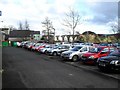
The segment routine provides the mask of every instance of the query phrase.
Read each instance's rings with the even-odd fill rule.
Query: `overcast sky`
[[[64,14],[69,11],[69,7],[71,7],[73,8],[80,13],[81,18],[81,24],[77,26],[75,30],[81,32],[79,33],[83,33],[85,31],[92,31],[98,34],[108,34],[113,33],[111,30],[110,25],[115,23],[117,21],[118,17],[118,1],[120,0],[0,0],[0,11],[2,11],[2,16],[0,16],[0,21],[4,21],[2,22],[0,22],[0,27],[13,25],[14,27],[18,28],[20,20],[23,24],[24,23],[26,19],[30,25],[30,29],[37,31],[42,31],[42,26],[41,22],[44,21],[45,17],[49,17],[49,18],[53,23],[53,25],[56,30],[56,35],[68,34],[71,32],[72,34],[72,31],[62,25],[65,15]],[[107,2],[104,2],[105,1]]]

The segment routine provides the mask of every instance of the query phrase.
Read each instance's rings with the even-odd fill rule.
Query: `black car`
[[[117,71],[115,70],[120,71],[120,50],[117,50],[111,53],[107,56],[99,58],[97,61],[97,65],[100,70],[104,71],[108,70],[106,71],[112,70]]]

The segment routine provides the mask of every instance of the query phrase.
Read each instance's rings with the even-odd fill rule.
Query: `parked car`
[[[17,42],[17,47],[21,47],[21,42]]]
[[[61,53],[70,49],[71,49],[71,46],[67,45],[59,45],[57,46],[56,46],[47,51],[48,54],[51,55],[56,56],[57,55],[61,55]]]
[[[32,48],[36,43],[34,42],[30,42],[32,43],[29,43],[26,45],[28,50],[31,50]]]
[[[37,47],[36,48],[35,50],[39,52],[41,50],[39,49],[46,48],[44,47],[48,44],[42,43],[41,43],[41,45]]]
[[[98,45],[103,46],[108,46],[108,43],[101,43]]]
[[[72,50],[71,48],[69,51],[62,52],[61,57],[64,59],[75,61],[77,61],[81,58],[82,54],[87,52],[91,49],[89,48],[92,48],[92,46],[84,45],[79,45],[75,46]]]
[[[120,71],[120,50],[117,50],[111,53],[107,56],[99,58],[97,61],[97,65],[100,70],[104,71],[109,70],[107,71],[111,70],[115,70]]]
[[[96,62],[98,58],[106,56],[110,53],[116,50],[116,48],[114,47],[102,46],[99,46],[95,47],[91,49],[90,50],[90,51],[82,55],[81,61],[84,63],[92,64],[96,64]]]
[[[38,51],[36,50],[40,47],[38,46],[41,46],[41,43],[36,43],[32,48],[33,51]]]
[[[42,53],[47,54],[47,51],[55,46],[53,45],[55,44],[50,44],[52,45],[47,45],[43,48],[39,49],[39,52]]]
[[[21,41],[20,47],[25,48],[26,48],[26,45],[32,41],[23,41],[22,43]]]

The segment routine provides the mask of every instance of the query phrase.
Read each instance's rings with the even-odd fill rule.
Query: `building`
[[[12,30],[12,31],[11,30],[9,35],[9,41],[24,41],[24,40],[33,40],[36,39],[36,36],[35,35],[37,35],[37,37],[40,36],[40,31],[31,31],[31,30]],[[38,39],[38,38],[37,39]]]
[[[0,28],[0,39],[1,41],[5,41],[8,40],[10,30],[8,29],[10,28]]]

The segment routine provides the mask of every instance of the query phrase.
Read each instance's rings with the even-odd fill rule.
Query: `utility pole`
[[[2,65],[2,46],[1,48],[2,44],[2,31],[1,33],[2,29],[1,27],[0,34],[0,73],[2,76],[2,70],[3,72]],[[2,82],[0,81],[0,85],[0,89],[2,89]],[[0,16],[2,16],[2,11],[0,11]],[[0,80],[3,80],[2,79],[2,77],[0,77]]]

